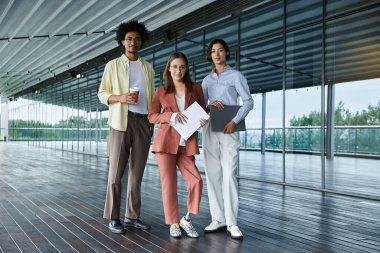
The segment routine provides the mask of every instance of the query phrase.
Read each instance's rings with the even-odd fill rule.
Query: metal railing
[[[334,130],[334,147],[335,153],[373,155],[380,156],[380,126],[336,126]],[[320,152],[320,131],[320,127],[287,127],[285,130],[285,151],[304,152]],[[245,149],[261,149],[261,129],[257,128],[252,129],[248,129],[244,132],[240,132],[241,143],[241,147]],[[265,150],[282,151],[282,128],[265,128]]]
[[[356,154],[380,156],[380,126],[336,126],[334,130],[334,147],[335,153]],[[103,128],[97,129],[91,128],[9,128],[9,139],[15,141],[37,140],[42,141],[65,141],[69,140],[78,141],[96,141],[105,140],[109,133],[109,128]],[[315,127],[289,127],[285,128],[285,150],[291,152],[320,152],[320,127]],[[250,128],[243,132],[240,132],[241,148],[248,150],[261,150],[261,128]],[[265,128],[265,150],[272,151],[282,151],[282,128]],[[201,147],[202,143],[201,134],[199,134],[198,143]]]

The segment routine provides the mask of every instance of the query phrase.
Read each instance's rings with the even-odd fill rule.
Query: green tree
[[[313,111],[308,114],[310,115],[302,115],[301,117],[297,117],[293,116],[290,120],[290,126],[319,126],[321,122],[320,119],[320,111]]]
[[[366,109],[364,109],[360,112],[352,113],[348,109],[344,108],[344,104],[340,101],[337,106],[335,110],[335,126],[359,126],[376,125],[380,125],[380,102],[375,106],[368,105]],[[321,115],[319,111],[314,110],[307,115],[303,115],[299,117],[292,116],[289,122],[291,126],[320,126],[321,121],[320,120]]]

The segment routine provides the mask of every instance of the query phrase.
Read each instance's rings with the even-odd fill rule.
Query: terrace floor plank
[[[142,184],[142,219],[153,226],[147,231],[128,228],[125,235],[115,235],[108,230],[108,221],[102,218],[107,178],[107,159],[88,155],[29,146],[13,143],[0,143],[0,252],[157,252],[250,252],[287,252],[291,253],[336,252],[367,252],[371,253],[380,252],[380,201],[362,199],[303,189],[239,179],[239,209],[238,224],[244,235],[244,239],[240,241],[231,239],[225,232],[205,234],[203,229],[211,220],[208,203],[206,181],[203,174],[204,186],[201,203],[201,215],[191,217],[194,226],[200,234],[200,239],[186,238],[174,239],[169,236],[169,226],[164,223],[164,216],[158,167],[153,164],[147,165]],[[186,214],[187,191],[183,179],[179,175],[178,188],[180,214]],[[125,213],[125,186],[124,188],[121,214]],[[122,183],[126,185],[126,176]],[[300,155],[298,162],[303,159]]]

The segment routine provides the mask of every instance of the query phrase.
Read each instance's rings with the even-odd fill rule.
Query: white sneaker
[[[230,238],[237,239],[241,239],[243,238],[243,234],[242,233],[239,229],[238,226],[234,225],[230,225],[232,226],[227,226],[227,234],[228,234],[232,237]]]
[[[184,216],[180,221],[180,228],[182,228],[186,233],[188,237],[194,238],[198,238],[199,236],[199,235],[193,226],[191,222],[186,220]]]
[[[226,229],[226,224],[216,220],[213,220],[209,225],[205,227],[205,233],[209,233],[221,231],[225,231]]]
[[[178,223],[174,224],[173,223],[170,227],[170,236],[176,238],[177,238],[181,237],[182,233],[181,235],[181,231]]]

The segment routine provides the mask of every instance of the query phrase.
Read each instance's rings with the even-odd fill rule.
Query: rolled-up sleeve
[[[239,110],[237,114],[232,120],[237,124],[248,115],[249,112],[253,109],[254,103],[253,99],[252,99],[247,81],[247,80],[240,72],[236,72],[238,73],[238,78],[236,78],[236,80],[235,87],[243,102],[242,106]]]
[[[156,124],[169,123],[170,125],[170,122],[173,112],[166,112],[162,109],[163,107],[161,103],[161,98],[164,96],[159,92],[164,92],[162,87],[158,87],[156,91],[154,95],[154,96],[150,110],[148,117],[149,122],[152,124]]]
[[[112,72],[111,74],[112,69],[110,68],[109,64],[106,64],[102,77],[102,78],[98,93],[98,97],[101,102],[102,103],[108,106],[109,105],[108,102],[109,97],[112,95]]]

